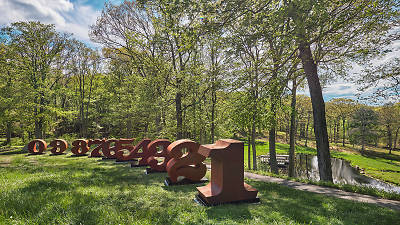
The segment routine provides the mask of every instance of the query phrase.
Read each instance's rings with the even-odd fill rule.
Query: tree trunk
[[[253,117],[251,134],[252,153],[253,153],[253,169],[256,170],[257,170],[256,149],[255,137],[256,129],[256,120],[255,122],[256,117],[255,113],[253,113]]]
[[[42,119],[40,118],[38,118],[39,112],[41,112],[42,111],[38,108],[41,108],[41,106],[36,106],[34,110],[35,120],[34,134],[36,139],[42,139]],[[37,105],[39,102],[37,98],[36,97],[34,101]]]
[[[334,130],[333,137],[333,142],[336,143],[337,143],[337,137],[336,139],[337,135],[337,125],[335,121],[334,124],[334,128],[333,126]]]
[[[271,123],[271,127],[269,131],[269,163],[271,168],[271,172],[277,174],[278,174],[278,169],[276,157],[276,148],[275,144],[276,138],[276,130],[275,132],[276,126],[276,111],[275,107],[276,107],[273,97],[271,97],[271,108],[272,114]]]
[[[291,108],[290,130],[290,139],[289,158],[289,171],[288,173],[289,177],[294,177],[295,155],[295,135],[296,129],[295,124],[296,114],[295,116],[296,110],[296,90],[297,86],[296,82],[296,78],[294,78],[293,81],[292,93]]]
[[[177,124],[176,139],[178,140],[182,139],[182,100],[182,96],[180,92],[177,92],[176,95],[175,99],[176,111],[176,118]]]
[[[337,135],[335,143],[339,143],[340,139],[340,122],[338,119],[337,123],[336,128],[337,126]]]
[[[310,113],[307,113],[307,120],[306,131],[305,135],[306,133],[305,142],[305,147],[307,147],[308,137],[309,123],[310,117]]]
[[[388,142],[389,154],[391,154],[393,138],[392,137],[392,129],[388,126],[387,125],[388,138]]]
[[[42,139],[43,135],[42,134],[42,120],[40,119],[36,119],[35,122],[35,138],[38,139]]]
[[[285,128],[285,139],[286,143],[289,143],[289,137],[288,133],[290,133],[290,125],[287,125]]]
[[[311,50],[310,45],[306,43],[301,43],[299,46],[300,57],[301,59],[308,83],[312,103],[314,124],[314,130],[316,141],[317,148],[318,166],[319,167],[320,179],[324,181],[329,181],[333,182],[332,174],[330,153],[328,136],[326,124],[325,107],[324,100],[322,95],[322,91],[319,79],[317,70],[317,66],[314,61]]]
[[[7,121],[6,128],[6,143],[4,144],[10,144],[11,146],[11,137],[12,127],[12,123],[9,121]]]
[[[41,118],[35,118],[35,138],[38,139],[42,139],[43,137],[43,119]],[[37,109],[35,109],[35,112],[37,112]],[[38,115],[37,113],[34,114]],[[42,111],[41,109],[40,111]]]
[[[213,87],[212,94],[212,98],[211,115],[211,143],[214,143],[215,133],[215,108],[217,99],[216,97],[216,93]]]
[[[251,155],[250,140],[251,142],[250,138],[250,135],[248,135],[248,169],[251,170]],[[250,131],[249,134],[251,133]]]
[[[295,123],[296,131],[295,135],[297,135],[297,130],[299,126],[299,120],[296,120],[296,125]],[[298,135],[299,141],[301,141],[301,135]]]
[[[396,149],[397,145],[398,136],[400,128],[399,126],[396,131],[395,136],[394,142],[393,149]]]
[[[364,151],[365,149],[365,138],[363,134],[361,137],[361,143],[362,147],[361,150]]]
[[[342,142],[344,148],[345,146],[345,119],[342,119],[343,125],[343,137]]]

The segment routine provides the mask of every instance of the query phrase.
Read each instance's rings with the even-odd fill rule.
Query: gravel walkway
[[[306,184],[299,182],[291,181],[279,178],[261,175],[245,172],[244,174],[246,178],[252,179],[265,182],[276,183],[293,188],[294,189],[305,191],[333,196],[338,198],[345,199],[362,202],[376,204],[385,207],[391,208],[396,210],[400,210],[400,201],[391,200],[383,199],[377,197],[355,193],[343,191],[338,189],[308,184]]]

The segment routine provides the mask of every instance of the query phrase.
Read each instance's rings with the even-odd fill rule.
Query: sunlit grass
[[[196,185],[178,186],[171,186],[167,187],[163,184],[166,174],[162,173],[145,175],[143,168],[131,168],[126,164],[116,164],[111,161],[105,161],[85,157],[71,158],[66,155],[56,156],[43,155],[37,156],[26,156],[26,154],[11,154],[5,155],[1,153],[0,162],[9,162],[0,166],[0,224],[182,224],[339,224],[396,224],[400,218],[400,212],[373,205],[354,202],[296,190],[275,184],[247,180],[247,182],[259,190],[260,204],[225,205],[214,207],[205,207],[197,205],[193,200],[196,193]]]

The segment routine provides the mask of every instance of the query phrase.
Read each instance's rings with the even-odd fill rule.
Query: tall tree
[[[336,98],[329,101],[334,105],[333,110],[337,111],[338,114],[342,122],[342,146],[345,146],[346,130],[346,125],[345,127],[346,120],[348,120],[350,116],[356,109],[356,103],[355,101],[351,99],[341,98]]]
[[[39,22],[18,22],[2,29],[2,34],[6,36],[10,46],[14,47],[17,55],[14,60],[18,61],[18,69],[23,76],[25,80],[29,85],[31,95],[29,97],[34,103],[33,111],[35,124],[35,134],[36,138],[42,138],[44,133],[44,127],[48,119],[48,115],[50,111],[48,106],[50,106],[49,91],[53,89],[58,80],[56,73],[53,73],[53,66],[60,60],[60,56],[65,47],[65,45],[68,35],[59,33],[55,31],[54,25],[46,25]]]
[[[4,43],[0,43],[0,108],[0,124],[5,125],[6,136],[6,140],[5,144],[11,144],[11,139],[14,123],[14,122],[18,120],[18,106],[21,101],[21,99],[18,93],[23,92],[23,89],[19,89],[21,85],[23,88],[23,83],[19,82],[20,77],[15,69],[15,65],[14,60],[15,53],[12,48],[8,45]]]
[[[287,4],[287,13],[293,22],[293,28],[300,56],[307,79],[313,106],[314,130],[316,138],[318,155],[318,163],[321,180],[332,181],[328,134],[326,125],[325,110],[325,106],[320,81],[318,74],[318,69],[322,62],[333,62],[343,58],[343,56],[350,55],[354,57],[363,56],[379,48],[379,43],[383,43],[381,38],[389,29],[392,21],[395,17],[398,10],[398,1],[392,1],[375,0],[369,1],[354,1],[350,0],[342,1],[324,1],[316,2],[312,0],[303,1],[297,0],[292,1],[285,1]]]
[[[399,117],[399,111],[397,107],[392,103],[387,103],[381,107],[378,111],[379,115],[380,124],[384,126],[386,131],[387,139],[387,146],[389,150],[390,155],[393,148],[393,142],[394,136],[393,138],[394,133],[397,133],[397,125],[400,118]]]
[[[352,139],[360,144],[361,144],[361,150],[363,151],[365,150],[365,146],[367,142],[375,138],[377,134],[375,129],[378,124],[378,116],[376,112],[369,108],[365,107],[361,107],[354,113],[351,119],[350,124],[351,129],[350,132],[350,136],[352,136]]]
[[[305,78],[302,73],[296,73],[292,80],[291,97],[291,108],[290,129],[289,150],[289,167],[288,176],[292,177],[295,176],[295,155],[296,133],[296,114],[297,94],[297,90],[298,88],[302,83]]]
[[[89,123],[88,119],[89,115],[89,107],[92,99],[93,83],[95,77],[100,71],[100,58],[98,54],[93,50],[85,46],[86,45],[73,39],[70,43],[71,52],[69,61],[70,63],[67,67],[70,71],[73,81],[77,87],[77,91],[78,95],[77,98],[78,114],[80,130],[80,137],[87,137],[88,133],[88,127]]]

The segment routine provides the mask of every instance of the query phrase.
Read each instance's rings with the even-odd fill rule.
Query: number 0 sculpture
[[[47,148],[47,144],[44,140],[40,139],[35,139],[29,143],[27,147],[30,154],[42,154]],[[35,146],[38,145],[38,148]]]

